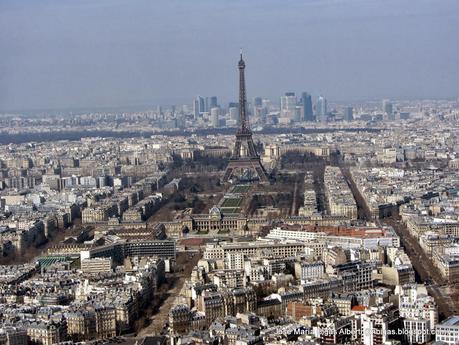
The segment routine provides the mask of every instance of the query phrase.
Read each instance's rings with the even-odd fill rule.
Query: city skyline
[[[0,345],[166,345],[359,344],[364,345],[459,344],[459,75],[457,71],[459,2],[426,0],[198,0],[185,2],[177,0],[22,0],[0,0],[0,121]]]
[[[43,109],[108,108],[191,103],[196,94],[217,95],[219,99],[230,101],[237,97],[233,61],[242,45],[248,63],[253,67],[247,77],[249,85],[248,99],[260,95],[275,100],[289,90],[312,93],[314,99],[321,94],[331,101],[354,101],[384,99],[455,99],[459,76],[455,65],[457,33],[452,23],[459,17],[459,5],[451,0],[431,5],[432,1],[411,2],[350,1],[345,7],[342,1],[313,1],[306,3],[291,1],[285,7],[274,1],[264,2],[262,7],[256,2],[250,4],[198,1],[181,7],[176,1],[152,5],[146,2],[107,1],[70,3],[61,3],[51,0],[40,4],[5,1],[0,5],[0,27],[5,34],[0,40],[0,47],[5,53],[0,60],[3,72],[0,81],[0,111]]]

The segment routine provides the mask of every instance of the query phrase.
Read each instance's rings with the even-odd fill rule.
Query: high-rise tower
[[[249,123],[247,111],[247,105],[245,85],[245,64],[241,53],[238,65],[239,73],[239,127],[236,134],[236,140],[234,148],[223,178],[223,181],[227,181],[238,172],[238,176],[242,176],[247,172],[252,176],[256,175],[261,182],[268,182],[268,176],[260,160],[260,158],[255,148]]]
[[[284,96],[281,97],[280,102],[280,107],[281,117],[285,117],[293,120],[297,105],[297,99],[294,92],[286,92]]]
[[[199,96],[197,96],[197,100],[199,105],[199,113],[201,114],[205,112],[206,112],[205,105],[205,99],[203,97]]]
[[[389,100],[385,99],[382,103],[383,112],[387,115],[388,119],[390,120],[394,119],[393,109],[393,105]]]
[[[303,92],[301,98],[301,103],[303,107],[303,121],[314,121],[313,109],[312,104],[312,100],[311,95],[306,92]]]
[[[343,113],[343,117],[345,121],[352,121],[353,119],[353,107],[348,106],[344,108]]]
[[[327,118],[327,101],[324,96],[319,96],[316,103],[316,120],[320,122],[326,122]]]

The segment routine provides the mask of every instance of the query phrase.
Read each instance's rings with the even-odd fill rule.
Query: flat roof
[[[329,236],[354,237],[357,238],[369,238],[388,237],[394,235],[389,228],[373,227],[354,227],[338,226],[334,226],[296,225],[283,225],[272,230],[280,229],[279,230],[302,232],[319,233],[323,233]]]
[[[442,323],[440,325],[457,326],[459,326],[459,316],[452,316],[446,320]]]

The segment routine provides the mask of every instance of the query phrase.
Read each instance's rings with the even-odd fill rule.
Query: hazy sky
[[[393,98],[438,98],[459,96],[459,0],[452,0],[215,0],[0,0],[0,110],[120,106],[152,104],[189,103],[198,94],[207,96],[216,95],[224,100],[237,99],[237,62],[240,46],[245,50],[248,97],[261,96],[277,99],[280,94],[289,91],[309,91],[315,96],[321,93],[331,100],[351,100]]]

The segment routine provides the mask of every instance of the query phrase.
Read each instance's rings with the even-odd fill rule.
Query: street
[[[172,282],[168,289],[160,289],[155,300],[159,301],[159,306],[155,305],[158,309],[153,311],[152,315],[146,315],[149,317],[150,323],[137,334],[141,337],[152,335],[158,335],[165,331],[169,311],[174,305],[175,298],[178,296],[185,282],[191,275],[192,270],[201,257],[201,253],[192,254],[185,252],[177,253],[176,271],[170,278]]]
[[[408,231],[405,225],[401,224],[400,221],[393,218],[386,218],[381,221],[382,223],[393,227],[398,236],[400,237],[401,243],[410,259],[416,272],[416,278],[417,282],[426,284],[428,291],[434,298],[438,306],[439,318],[444,319],[459,312],[459,300],[451,298],[453,295],[457,296],[459,292],[456,284],[449,284],[441,275],[438,270],[433,264],[431,260],[422,249],[418,241]]]
[[[440,321],[450,316],[459,314],[459,291],[458,284],[448,284],[434,265],[430,257],[428,257],[421,247],[418,240],[411,235],[405,225],[398,219],[394,217],[389,218],[379,219],[375,220],[377,224],[387,225],[393,227],[395,231],[400,238],[401,243],[410,259],[416,274],[416,282],[425,284],[430,295],[434,297],[438,307],[438,312]],[[359,219],[371,220],[371,213],[363,198],[360,194],[352,178],[348,167],[341,166],[342,173],[345,176],[352,191],[358,207],[359,215]]]

